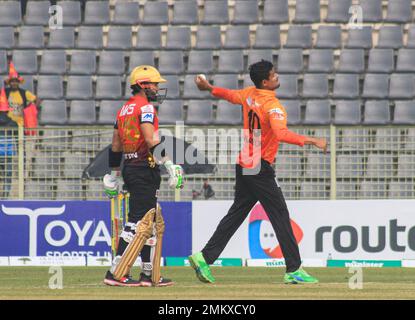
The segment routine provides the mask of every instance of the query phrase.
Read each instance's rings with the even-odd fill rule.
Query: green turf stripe
[[[401,261],[397,260],[327,260],[327,266],[330,267],[401,267]]]
[[[219,258],[221,259],[217,259],[214,263],[213,266],[232,266],[234,267],[243,266],[242,259],[238,258]],[[167,257],[165,258],[166,266],[191,266],[187,257]]]

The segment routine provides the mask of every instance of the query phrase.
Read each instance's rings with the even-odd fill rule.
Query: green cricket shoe
[[[300,267],[297,271],[289,273],[284,274],[284,281],[287,285],[288,284],[309,283],[312,284],[320,282],[314,277],[308,274],[305,270]]]
[[[190,264],[195,271],[198,278],[201,282],[210,283],[214,283],[215,281],[211,273],[209,266],[206,262],[201,252],[198,252],[188,257]]]

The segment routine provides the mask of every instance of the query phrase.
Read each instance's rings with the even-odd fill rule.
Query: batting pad
[[[113,276],[116,280],[120,280],[123,277],[129,273],[134,263],[146,242],[150,238],[152,234],[154,221],[156,210],[153,208],[147,212],[138,225],[136,229],[136,233],[132,241],[128,245],[123,254],[119,263],[116,267]]]
[[[164,220],[162,214],[161,206],[157,203],[157,208],[155,218],[155,232],[157,241],[156,242],[155,251],[153,260],[153,264],[152,281],[154,286],[157,286],[160,280],[161,273],[160,264],[162,249],[162,240],[165,229],[165,225]]]

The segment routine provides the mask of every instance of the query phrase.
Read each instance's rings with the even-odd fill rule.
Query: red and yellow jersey
[[[124,157],[124,163],[127,165],[148,165],[152,167],[154,166],[154,160],[145,141],[141,131],[140,124],[145,123],[153,123],[156,134],[158,130],[158,119],[156,110],[154,106],[148,102],[146,98],[139,96],[133,96],[127,101],[117,113],[117,118],[114,128],[118,130],[122,145]]]
[[[274,163],[280,142],[283,142],[303,146],[305,141],[305,137],[288,130],[287,125],[287,114],[284,108],[276,97],[274,91],[259,89],[255,87],[250,87],[240,90],[231,90],[223,88],[214,87],[212,94],[216,97],[226,100],[234,104],[242,105],[243,113],[243,117],[244,139],[243,146],[238,158],[238,163],[245,168],[252,168],[260,163],[261,158],[271,164]]]

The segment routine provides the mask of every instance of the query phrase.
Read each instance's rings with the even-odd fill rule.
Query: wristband
[[[109,147],[109,152],[108,163],[110,168],[119,167],[121,163],[122,157],[122,152],[115,152],[110,148]]]

